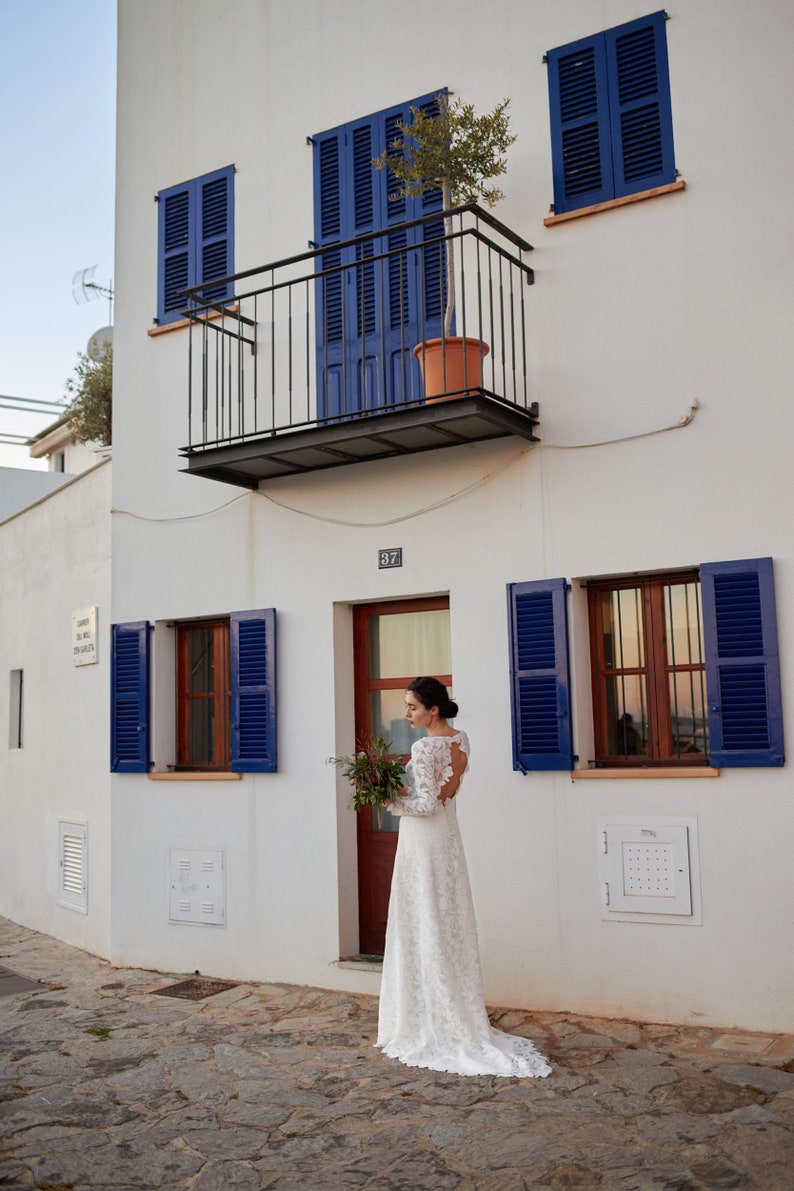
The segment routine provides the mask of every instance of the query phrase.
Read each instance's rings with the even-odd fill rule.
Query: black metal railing
[[[451,340],[443,332],[443,317],[448,294],[447,263],[452,252],[455,290],[454,325],[450,334],[475,340],[481,376],[464,372],[462,381],[443,380],[442,390],[447,396],[475,390],[493,400],[529,411],[531,404],[527,386],[527,288],[535,278],[523,257],[533,247],[478,206],[469,204],[306,252],[210,282],[213,288],[226,284],[232,296],[223,303],[201,300],[208,284],[185,291],[185,317],[190,319],[188,433],[187,453],[425,403],[419,366],[426,352],[415,346],[439,338],[445,365]]]

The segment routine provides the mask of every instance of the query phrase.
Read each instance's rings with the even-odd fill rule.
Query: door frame
[[[355,743],[371,738],[370,697],[371,691],[403,689],[418,676],[413,674],[371,680],[369,661],[369,621],[371,617],[393,614],[449,610],[450,604],[448,593],[434,596],[380,600],[353,606],[353,671]],[[359,949],[362,954],[382,954],[388,893],[384,904],[382,885],[387,873],[389,886],[396,848],[397,832],[372,832],[370,812],[364,811],[357,815],[357,849]],[[434,675],[449,686],[452,675]]]

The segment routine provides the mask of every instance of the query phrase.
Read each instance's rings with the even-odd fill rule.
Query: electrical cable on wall
[[[530,452],[541,448],[557,450],[577,450],[617,444],[656,435],[683,428],[691,423],[700,407],[697,399],[693,399],[686,414],[681,416],[677,422],[650,430],[610,439],[578,444],[563,444],[539,442],[517,452],[504,466],[500,466],[445,497],[415,510],[386,520],[363,522],[331,517],[299,508],[278,500],[263,490],[246,491],[213,509],[194,514],[165,517],[150,517],[122,509],[111,508],[111,513],[124,515],[147,522],[162,523],[196,520],[213,515],[250,496],[261,497],[277,507],[322,522],[352,528],[383,528],[423,515],[449,504],[472,492],[513,467],[516,462]]]

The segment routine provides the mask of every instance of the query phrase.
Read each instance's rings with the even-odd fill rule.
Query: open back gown
[[[456,798],[439,801],[439,791],[452,775],[451,746],[456,742],[466,755],[468,771],[469,741],[464,731],[451,736],[424,737],[413,744],[407,774],[411,794],[391,809],[402,816],[391,889],[380,999],[377,1044],[388,1055],[408,1065],[461,1074],[543,1077],[552,1069],[530,1040],[492,1028],[484,1004],[477,932],[467,868],[457,819]]]

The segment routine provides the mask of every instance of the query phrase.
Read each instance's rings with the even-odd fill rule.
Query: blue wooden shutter
[[[772,558],[705,564],[700,566],[710,743],[710,761],[714,767],[777,766],[784,764],[782,711]]]
[[[158,287],[157,322],[161,325],[180,320],[188,303],[180,291],[211,279],[225,276],[233,271],[234,166],[228,166],[158,193]],[[206,289],[204,296],[207,301],[225,301],[233,297],[233,285],[227,284]]]
[[[675,170],[671,108],[664,11],[615,28],[606,33],[606,43],[612,137],[615,198],[675,181]]]
[[[561,578],[508,585],[508,608],[511,660],[510,668],[513,732],[513,766],[519,770],[570,770],[573,760],[569,698],[566,581]]]
[[[664,11],[646,17],[547,52],[555,213],[563,213],[666,184],[676,179]]]
[[[231,613],[231,739],[233,772],[277,772],[276,645],[275,609]]]
[[[390,258],[385,265],[377,259],[382,252],[410,246],[443,234],[443,222],[425,229],[405,229],[404,223],[441,207],[440,188],[420,198],[389,200],[399,186],[388,171],[375,171],[371,161],[398,136],[397,123],[411,121],[411,106],[427,110],[437,103],[434,94],[392,107],[314,136],[314,241],[323,251],[317,263],[318,271],[345,267],[339,272],[330,272],[318,283],[316,305],[318,397],[318,417],[354,414],[421,397],[420,370],[410,351],[421,338],[440,335],[444,303],[442,258],[443,248],[428,246],[421,260],[416,254]],[[335,248],[339,242],[382,229],[386,235],[352,248]],[[425,309],[420,309],[420,289],[425,298]]]
[[[233,272],[233,167],[227,167],[196,180],[197,198],[197,271],[195,284],[205,280],[222,277]],[[232,297],[232,285],[228,283],[203,290],[203,297],[208,301],[223,301]]]
[[[150,626],[146,621],[111,625],[111,770],[115,772],[147,772],[149,765],[149,640]]]
[[[187,184],[161,192],[158,198],[158,315],[157,321],[160,325],[179,319],[185,307],[185,300],[179,293],[192,284],[190,236],[193,221],[191,185]]]
[[[614,197],[605,37],[601,34],[551,51],[547,54],[554,195],[554,211],[559,213],[609,200]]]

